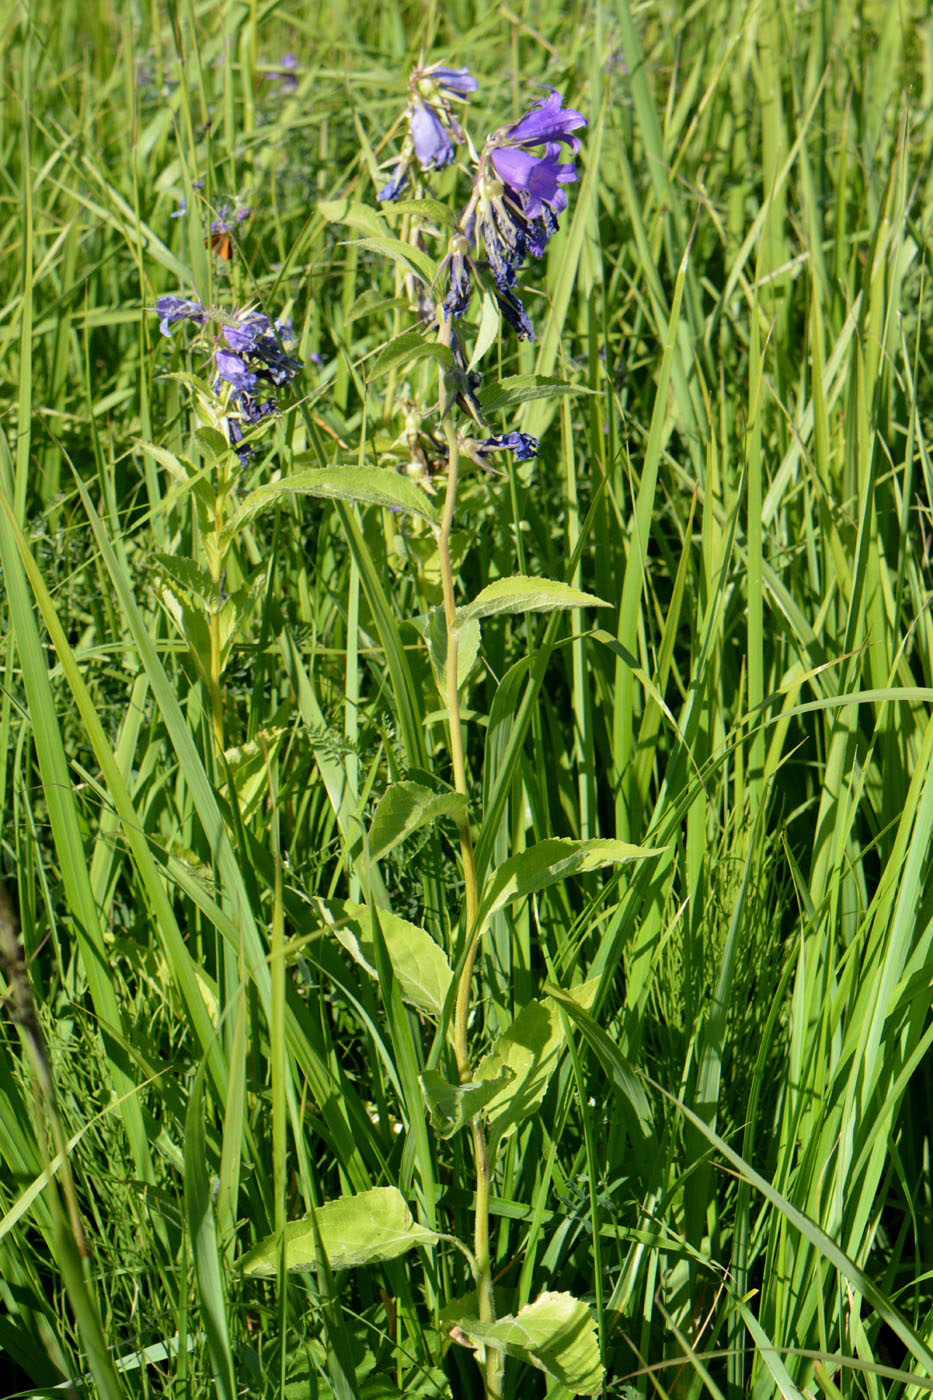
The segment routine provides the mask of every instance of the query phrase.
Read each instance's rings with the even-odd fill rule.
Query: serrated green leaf
[[[439,1019],[452,978],[451,968],[444,952],[426,930],[381,908],[376,915],[402,999],[427,1016]],[[332,912],[325,915],[338,939],[358,964],[372,977],[377,978],[375,946],[371,923],[374,911],[350,900],[338,906],[339,923],[334,921]]]
[[[407,272],[418,277],[430,288],[437,279],[437,265],[425,252],[406,242],[388,237],[379,236],[361,239],[357,241],[358,246],[386,257],[395,262]]]
[[[320,1206],[313,1215],[287,1224],[284,1231],[286,1268],[291,1272],[309,1271],[321,1262],[317,1249],[315,1223],[331,1269],[336,1271],[393,1259],[417,1246],[433,1247],[439,1237],[434,1231],[416,1223],[400,1192],[395,1187],[379,1187],[353,1195],[344,1196]],[[277,1235],[271,1235],[256,1244],[239,1261],[239,1270],[245,1277],[267,1277],[276,1275],[279,1245]]]
[[[492,1050],[478,1065],[475,1076],[478,1082],[499,1082],[507,1072],[509,1079],[489,1100],[485,1106],[488,1122],[488,1137],[491,1153],[499,1142],[535,1111],[543,1099],[565,1041],[563,1024],[555,1001],[549,997],[542,1000],[533,1000],[521,1010],[511,1024],[500,1036]],[[568,995],[581,1005],[589,1005],[599,984],[596,980],[576,988]]]
[[[500,579],[485,587],[472,602],[457,610],[455,624],[457,630],[471,620],[503,613],[537,612],[580,607],[605,607],[610,605],[594,595],[588,594],[560,581],[517,575]]]
[[[435,1133],[442,1139],[450,1138],[465,1125],[514,1079],[514,1070],[504,1065],[498,1078],[452,1085],[437,1070],[425,1070],[419,1077]]]
[[[370,206],[344,199],[320,201],[316,207],[327,222],[343,224],[377,238],[384,236],[387,228],[385,220]]]
[[[503,907],[570,876],[587,873],[602,868],[658,855],[666,848],[644,848],[610,839],[575,840],[562,838],[552,838],[538,843],[515,855],[494,871],[484,890],[478,917],[481,927]]]
[[[585,394],[595,392],[586,386],[571,384],[556,378],[540,375],[510,376],[478,395],[484,412],[491,413],[512,408],[527,401],[569,394]]]
[[[395,200],[386,206],[386,214],[390,216],[394,214],[408,215],[429,219],[452,229],[457,227],[460,215],[436,199],[423,198],[419,199]]]
[[[208,570],[192,558],[160,552],[155,552],[152,557],[156,571],[162,576],[177,595],[189,602],[196,599],[207,609],[216,594],[216,587]]]
[[[441,699],[446,705],[447,695],[447,662],[448,640],[443,607],[435,607],[423,618],[413,619],[413,624],[425,639],[435,679]],[[479,651],[481,632],[478,620],[474,619],[465,623],[457,632],[457,653],[458,690],[462,687],[473,668]]]
[[[420,331],[406,331],[385,345],[377,354],[370,371],[373,378],[378,376],[401,364],[413,363],[424,358],[436,360],[446,371],[453,366],[453,358],[450,348],[433,339],[426,338]]]
[[[135,446],[144,452],[169,472],[173,479],[179,482],[186,482],[188,478],[196,473],[196,468],[188,459],[178,456],[159,446],[140,439],[135,439]]]
[[[222,532],[220,548],[225,548],[241,529],[266,507],[291,494],[306,495],[326,499],[337,499],[392,508],[419,515],[433,523],[437,521],[437,509],[420,488],[408,478],[386,469],[362,466],[348,466],[307,470],[257,488],[247,496]]]
[[[467,800],[464,795],[454,792],[437,793],[415,782],[403,781],[391,784],[377,804],[369,832],[368,852],[371,863],[381,859],[398,844],[426,824],[447,817],[461,826],[467,819]]]
[[[569,1293],[543,1293],[536,1301],[521,1308],[517,1315],[504,1317],[488,1324],[470,1316],[459,1319],[456,1324],[460,1336],[479,1346],[490,1346],[545,1372],[559,1381],[574,1395],[594,1395],[603,1387],[604,1369],[601,1362],[595,1320],[586,1304]]]

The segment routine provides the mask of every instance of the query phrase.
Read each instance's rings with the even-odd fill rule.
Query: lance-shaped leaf
[[[456,1324],[456,1338],[483,1346],[490,1346],[542,1370],[563,1384],[573,1395],[592,1395],[599,1392],[603,1383],[604,1369],[601,1363],[595,1321],[586,1303],[567,1293],[548,1292],[519,1310],[518,1314],[487,1323],[473,1317],[460,1318]]]
[[[484,890],[478,917],[481,926],[503,907],[551,885],[570,876],[584,874],[598,869],[660,854],[666,848],[644,848],[611,839],[596,839],[581,841],[554,837],[538,843],[515,855],[494,871]]]
[[[376,915],[402,999],[422,1013],[436,1020],[440,1017],[452,977],[452,972],[445,953],[424,929],[381,908]],[[377,978],[375,945],[372,930],[373,911],[363,905],[347,901],[338,906],[341,916],[336,923],[328,906],[322,906],[326,918],[333,928],[335,935],[357,963],[373,978]]]
[[[433,523],[438,519],[436,507],[414,481],[387,469],[363,466],[346,466],[302,471],[277,481],[264,484],[247,495],[222,532],[221,545],[222,550],[238,532],[265,508],[290,495],[302,495],[376,505],[418,515]]]
[[[549,376],[535,375],[524,375],[505,378],[478,395],[485,414],[502,411],[532,400],[570,394],[591,394],[595,391],[583,385],[574,385]]]
[[[375,237],[380,237],[386,235],[387,227],[385,219],[370,206],[344,199],[318,202],[317,209],[329,223],[341,223]]]
[[[369,832],[368,849],[371,863],[381,859],[398,844],[421,827],[442,817],[449,818],[461,826],[467,819],[467,797],[455,792],[438,793],[412,781],[401,781],[389,786],[377,805]]]
[[[371,371],[372,378],[385,373],[397,365],[412,363],[420,359],[434,359],[446,370],[453,366],[453,356],[450,348],[435,340],[427,339],[419,331],[407,331],[386,344],[378,353]]]
[[[516,575],[497,580],[483,589],[473,601],[457,610],[455,624],[457,630],[471,620],[503,613],[537,612],[586,607],[608,607],[607,603],[595,596],[581,591],[561,581]]]
[[[404,271],[420,277],[429,288],[437,281],[438,273],[437,263],[427,253],[409,243],[386,237],[375,237],[356,240],[359,246],[389,259],[399,265]]]
[[[565,1041],[563,1024],[556,1002],[549,997],[540,1001],[533,1000],[521,1010],[511,1024],[500,1036],[492,1050],[478,1065],[475,1077],[477,1081],[499,1083],[507,1073],[509,1078],[486,1103],[490,1156],[494,1152],[497,1144],[535,1111],[542,1101]],[[575,988],[565,995],[584,1007],[590,1004],[598,986],[598,979]]]
[[[434,1231],[416,1223],[400,1192],[395,1187],[379,1187],[354,1195],[344,1196],[320,1206],[313,1215],[287,1224],[284,1231],[286,1268],[290,1271],[308,1271],[322,1263],[317,1246],[318,1233],[331,1269],[337,1271],[392,1259],[417,1246],[433,1247],[439,1237]],[[277,1235],[270,1235],[251,1248],[238,1262],[241,1273],[249,1277],[275,1276],[277,1269],[279,1243]]]
[[[425,1070],[419,1078],[435,1132],[442,1139],[450,1138],[504,1089],[514,1077],[514,1071],[505,1065],[498,1078],[455,1084],[450,1083],[436,1070]]]

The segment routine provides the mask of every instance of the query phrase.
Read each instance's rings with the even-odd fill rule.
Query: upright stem
[[[458,668],[458,637],[455,627],[456,608],[449,546],[459,477],[459,445],[454,425],[446,418],[443,425],[448,447],[447,493],[437,539],[446,628],[446,694],[450,750],[456,791],[469,796],[459,699]],[[475,859],[468,817],[459,829],[465,891],[466,936],[469,942],[459,981],[454,1015],[453,1040],[458,1072],[463,1083],[472,1077],[467,1030],[473,973],[481,932],[475,927],[478,901]],[[489,1212],[491,1165],[482,1117],[478,1114],[470,1121],[476,1178],[474,1232],[478,1310],[481,1321],[493,1322],[495,1314],[489,1235]],[[487,1347],[484,1362],[486,1400],[501,1400],[502,1354],[494,1349]]]

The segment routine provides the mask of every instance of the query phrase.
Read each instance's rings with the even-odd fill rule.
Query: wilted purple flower
[[[531,435],[516,431],[503,434],[493,435],[483,441],[472,444],[475,453],[481,458],[485,458],[490,452],[504,450],[512,452],[518,461],[529,460],[537,455],[539,444],[537,439]]]
[[[454,155],[455,146],[465,139],[451,106],[452,101],[465,101],[469,93],[476,89],[478,83],[467,68],[453,69],[438,65],[413,70],[408,83],[409,102],[405,113],[409,128],[400,157],[394,168],[389,182],[379,191],[378,198],[383,202],[395,199],[406,183],[411,165],[415,158],[423,170],[438,169],[450,163]]]

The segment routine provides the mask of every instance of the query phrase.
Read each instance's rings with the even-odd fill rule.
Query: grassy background
[[[930,1175],[933,776],[929,357],[933,37],[924,3],[847,2],[489,8],[451,4],[129,6],[37,3],[2,20],[0,551],[3,572],[0,791],[3,880],[19,918],[36,1025],[9,966],[0,1066],[0,1343],[13,1395],[89,1374],[93,1395],[477,1396],[480,1372],[437,1332],[440,1307],[470,1287],[456,1249],[281,1290],[237,1277],[234,1260],[275,1224],[343,1191],[397,1183],[420,1220],[469,1238],[472,1186],[466,1144],[432,1139],[416,1079],[435,1032],[364,974],[323,927],[315,898],[355,891],[350,849],[376,797],[398,775],[449,779],[436,691],[413,619],[438,600],[429,533],[385,513],[302,502],[256,519],[233,571],[258,587],[254,620],[238,634],[226,675],[223,760],[184,632],[166,604],[155,553],[191,553],[195,513],[145,443],[192,451],[182,354],[157,334],[154,298],[177,291],[293,316],[305,365],[301,396],[243,486],[289,470],[295,456],[400,464],[400,381],[371,377],[373,354],[412,319],[391,269],[319,214],[319,201],[346,196],[370,204],[417,56],[470,66],[481,82],[470,121],[476,135],[523,112],[543,81],[589,116],[577,186],[528,303],[539,341],[492,354],[484,373],[550,372],[592,392],[529,404],[503,425],[542,435],[541,457],[498,478],[469,477],[461,499],[458,569],[462,597],[515,570],[575,581],[614,605],[600,614],[491,621],[466,697],[480,869],[548,836],[609,836],[667,848],[659,860],[561,886],[497,918],[483,955],[475,1036],[491,1041],[544,982],[601,978],[595,1028],[574,1029],[542,1109],[510,1144],[494,1186],[494,1242],[504,1312],[551,1288],[575,1290],[595,1308],[611,1395],[921,1395],[933,1388],[933,1206]],[[381,871],[395,909],[451,945],[460,913],[456,841],[444,827],[393,852]],[[229,267],[203,247],[205,209],[239,196],[254,208]],[[514,1367],[509,1395],[566,1394],[536,1371]],[[647,1077],[650,1120],[633,1112],[629,1065]],[[286,50],[300,59],[296,92],[274,75]]]

